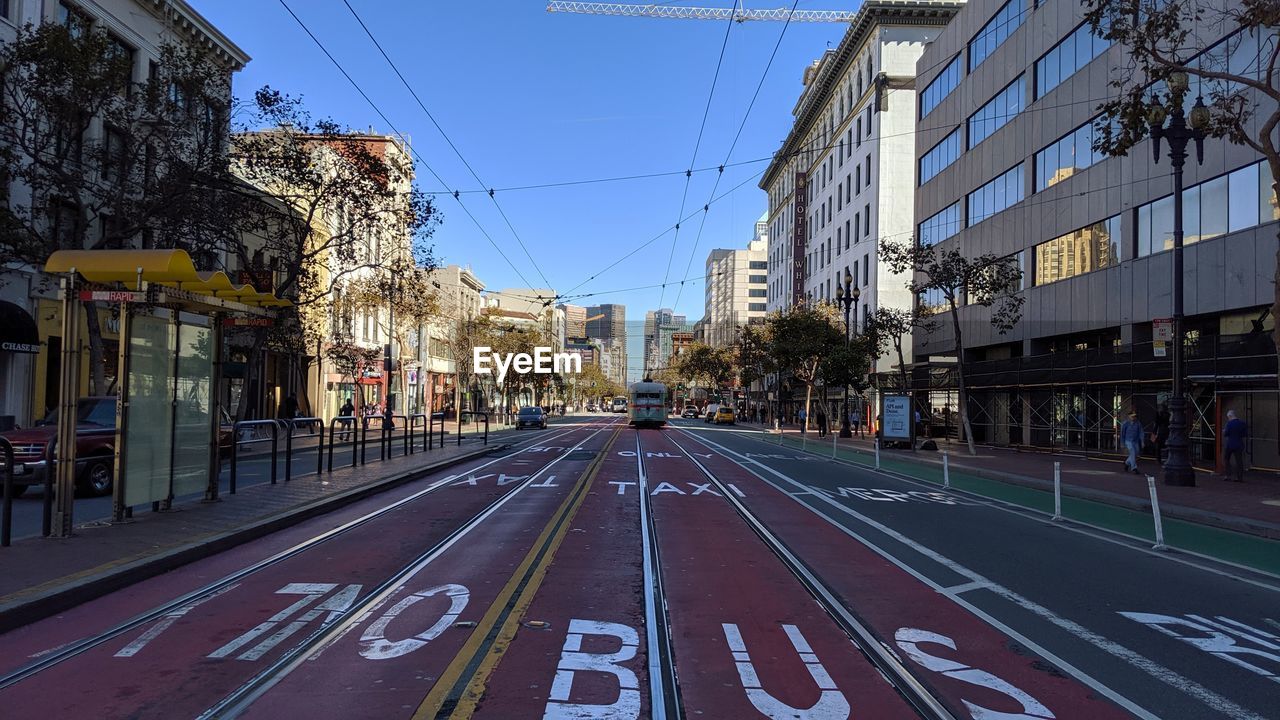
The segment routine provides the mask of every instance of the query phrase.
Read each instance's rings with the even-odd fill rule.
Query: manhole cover
[[[543,630],[550,629],[551,625],[549,622],[540,620],[530,620],[522,622],[522,625],[528,628]]]
[[[475,627],[476,623],[475,621],[459,621],[454,623],[453,627],[458,628],[471,628]]]

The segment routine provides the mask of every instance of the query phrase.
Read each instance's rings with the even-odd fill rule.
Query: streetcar
[[[668,415],[667,403],[668,399],[667,389],[664,384],[646,380],[631,385],[630,392],[630,424],[638,427],[661,427],[667,423]]]

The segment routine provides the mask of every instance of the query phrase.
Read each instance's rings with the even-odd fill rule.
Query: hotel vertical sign
[[[804,298],[805,260],[805,250],[807,231],[807,173],[797,171],[795,177],[793,200],[794,217],[793,228],[793,236],[792,301],[791,305],[797,305],[803,302]]]

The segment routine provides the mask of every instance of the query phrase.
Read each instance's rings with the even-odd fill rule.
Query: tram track
[[[371,511],[213,581],[94,634],[74,641],[45,654],[32,662],[0,675],[0,690],[10,688],[126,634],[226,592],[247,578],[305,553],[390,514],[435,492],[458,476],[454,473],[432,482],[428,487]],[[473,473],[520,455],[525,449],[581,431],[583,426],[540,433],[516,444],[512,451],[462,471]],[[549,462],[539,472],[565,456],[567,452]]]
[[[640,435],[642,431],[635,429],[635,440],[642,549],[642,562],[645,592],[645,607],[648,673],[650,690],[650,715],[655,720],[684,718],[670,630],[670,622],[661,571],[661,560],[656,534],[652,504]]]
[[[736,514],[809,593],[816,602],[848,637],[850,641],[885,678],[917,713],[928,720],[956,720],[956,715],[934,695],[916,675],[905,666],[897,655],[882,643],[865,623],[839,599],[837,593],[752,511],[738,496],[737,492],[713,472],[688,449],[669,434],[667,440],[681,452],[715,488],[721,497],[728,502]],[[639,442],[637,438],[637,454],[641,455]]]
[[[309,659],[335,643],[384,604],[410,580],[523,491],[534,484],[553,467],[567,458],[601,433],[618,426],[611,418],[606,423],[590,423],[599,427],[588,435],[550,460],[452,531],[341,612],[336,618],[319,627],[262,670],[201,713],[198,720],[208,720],[237,717]],[[584,428],[575,429],[552,437],[560,437]]]

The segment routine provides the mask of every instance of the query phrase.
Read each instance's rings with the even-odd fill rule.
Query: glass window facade
[[[1035,157],[1035,191],[1039,192],[1060,182],[1104,159],[1105,155],[1093,149],[1095,137],[1093,119],[1037,153]]]
[[[1038,245],[1034,249],[1034,285],[1043,285],[1120,264],[1120,216],[1117,215]]]
[[[918,184],[922,185],[927,182],[957,159],[960,153],[960,131],[958,127],[939,143],[926,153],[919,161],[918,175],[919,179]]]
[[[1025,91],[1024,76],[1019,75],[1013,82],[1002,90],[968,119],[968,149],[976,146],[1022,111],[1025,107]]]
[[[968,226],[974,225],[1022,200],[1024,196],[1024,183],[1023,164],[1019,164],[967,195],[968,211]]]
[[[1240,168],[1230,173],[1185,189],[1183,195],[1183,241],[1186,245],[1280,219],[1280,211],[1272,188],[1269,167],[1265,161]],[[1173,248],[1173,195],[1139,206],[1137,213],[1137,244],[1136,253],[1139,257]]]
[[[929,84],[921,94],[919,118],[924,118],[944,99],[958,86],[963,71],[961,66],[962,56],[958,54]]]
[[[1076,29],[1036,62],[1035,95],[1037,99],[1046,94],[1086,65],[1093,59],[1110,47],[1110,41],[1094,36],[1090,31],[1090,27],[1086,24]]]
[[[918,229],[918,238],[921,246],[930,246],[942,241],[956,234],[961,228],[961,204],[957,202],[921,222]]]
[[[1009,0],[975,36],[968,45],[969,68],[970,72],[977,67],[991,54],[1020,26],[1031,8],[1031,0]]]

